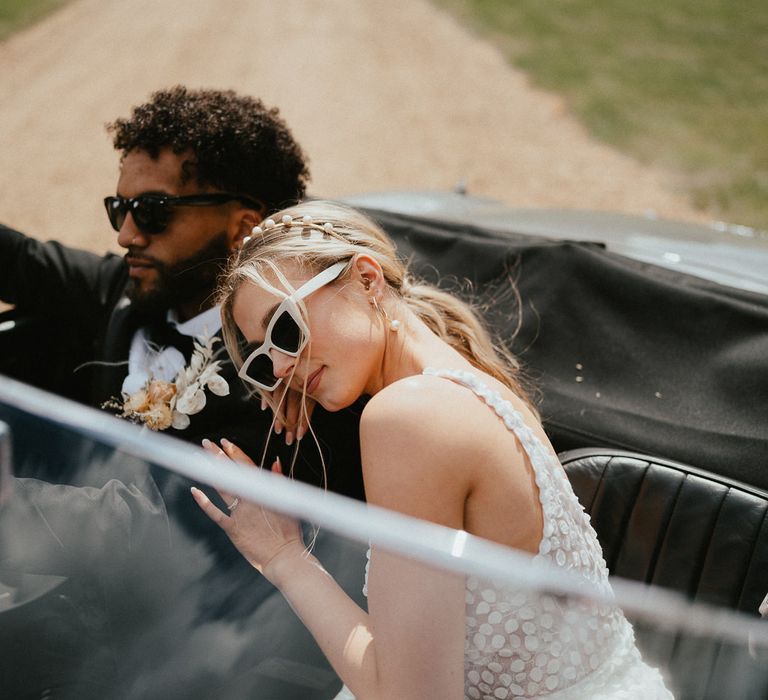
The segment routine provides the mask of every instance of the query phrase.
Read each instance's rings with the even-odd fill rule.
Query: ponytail
[[[401,299],[427,326],[434,333],[476,367],[509,387],[536,413],[534,406],[522,384],[519,363],[515,357],[502,343],[494,341],[475,310],[467,303],[457,297],[434,286],[417,280],[407,273],[403,277],[399,290]]]

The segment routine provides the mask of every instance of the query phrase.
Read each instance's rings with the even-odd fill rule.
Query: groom
[[[108,126],[121,159],[116,192],[105,200],[106,215],[126,255],[98,255],[31,238],[0,225],[0,300],[13,304],[18,315],[35,317],[43,323],[36,349],[52,347],[51,362],[59,370],[52,380],[69,396],[141,421],[147,415],[137,398],[150,379],[166,389],[180,370],[190,366],[195,344],[220,349],[220,322],[213,295],[219,271],[255,225],[269,213],[303,198],[309,174],[304,154],[279,114],[255,99],[229,91],[192,90],[179,86],[154,93],[149,101]],[[175,558],[202,582],[199,613],[208,625],[244,623],[238,634],[245,650],[230,669],[238,672],[239,691],[255,697],[327,697],[328,671],[318,671],[324,682],[311,678],[312,691],[298,681],[319,665],[316,653],[280,634],[299,635],[302,627],[274,598],[271,591],[191,501],[188,480],[170,472],[153,470],[151,475],[172,527],[191,547],[202,542],[204,550]],[[232,440],[259,462],[272,417],[248,396],[225,355],[218,380],[201,384],[194,401],[178,402],[176,414],[161,411],[146,424],[171,436],[199,445],[202,438]],[[288,465],[297,449],[294,477],[320,486],[327,474],[327,488],[355,498],[363,498],[359,460],[358,417],[353,410],[331,415],[318,408],[312,420],[320,448],[309,437],[297,443],[297,434],[272,435],[270,459],[277,452]],[[46,508],[73,506],[81,519],[80,531],[98,532],[105,528],[100,515],[85,507],[92,494],[68,489],[66,498],[45,497]],[[125,496],[128,512],[155,512],[154,495],[142,489],[138,508],[132,491]],[[51,481],[68,483],[78,465],[72,462],[58,473],[44,475]],[[350,570],[350,585],[357,585],[358,568]],[[110,484],[96,484],[113,501]],[[343,567],[341,551],[331,548],[331,555]],[[157,405],[169,409],[167,397],[159,396]],[[211,568],[194,570],[201,560]],[[62,527],[75,520],[59,518]],[[217,685],[218,697],[227,692]]]
[[[98,407],[108,405],[121,414],[123,395],[135,394],[151,378],[168,382],[191,361],[193,341],[215,337],[213,350],[221,349],[219,315],[212,302],[218,274],[228,257],[267,214],[303,198],[309,174],[304,154],[276,110],[267,109],[259,100],[227,91],[189,89],[179,86],[154,93],[150,101],[134,108],[130,118],[119,119],[108,126],[121,159],[116,194],[105,199],[106,214],[125,255],[99,256],[51,242],[43,243],[0,225],[0,300],[16,305],[17,313],[43,319],[45,329],[40,341],[58,350],[50,359],[58,372],[49,382],[66,394]],[[168,434],[199,445],[201,439],[231,439],[258,461],[272,418],[254,401],[248,400],[230,362],[219,372],[228,384],[228,396],[204,388],[205,406],[170,427],[167,420],[153,424]],[[313,416],[313,427],[323,438],[325,463],[333,461],[327,488],[355,498],[363,498],[357,443],[357,419],[352,412],[331,417],[319,408]],[[316,446],[308,439],[299,446],[295,477],[320,486],[324,467]],[[297,437],[294,430],[271,439],[284,464],[290,464]],[[37,361],[34,372],[41,373],[45,368]]]

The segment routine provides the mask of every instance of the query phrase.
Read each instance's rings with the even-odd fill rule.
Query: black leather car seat
[[[612,575],[674,590],[697,602],[738,610],[758,617],[758,607],[768,591],[768,493],[688,465],[639,454],[603,449],[578,449],[559,455],[579,500],[590,515]],[[662,667],[676,698],[768,698],[768,662],[753,659],[745,645],[726,644],[711,638],[684,636],[639,619],[634,621],[637,639],[646,660]]]

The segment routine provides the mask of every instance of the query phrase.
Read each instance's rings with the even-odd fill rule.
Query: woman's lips
[[[308,377],[306,388],[307,394],[312,394],[319,384],[322,374],[324,370],[324,365]]]

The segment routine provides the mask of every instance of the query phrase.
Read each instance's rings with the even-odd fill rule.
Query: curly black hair
[[[182,166],[182,182],[193,180],[201,186],[243,194],[264,203],[268,213],[296,203],[303,198],[309,176],[306,157],[276,108],[267,109],[260,100],[228,90],[191,89],[178,85],[171,88],[154,92],[149,102],[135,107],[129,119],[119,119],[107,125],[107,130],[113,134],[113,145],[124,157],[133,150],[144,150],[153,158],[157,158],[161,150],[169,148],[176,154],[190,153],[190,157]]]

